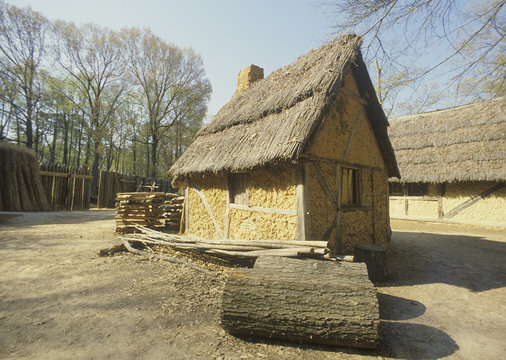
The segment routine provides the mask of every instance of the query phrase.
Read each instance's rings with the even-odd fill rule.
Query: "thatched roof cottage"
[[[506,132],[506,98],[497,98],[492,100],[441,110],[391,119],[389,132],[403,180],[391,179],[390,198],[391,217],[404,218],[429,219],[506,226]]]
[[[209,238],[311,240],[328,240],[331,247],[336,253],[351,253],[355,243],[373,243],[388,246],[390,237],[387,193],[388,177],[399,176],[396,160],[387,133],[388,122],[379,103],[360,52],[361,36],[347,35],[338,38],[300,57],[293,63],[276,71],[264,79],[262,69],[255,66],[248,67],[238,75],[238,89],[231,99],[197,135],[192,144],[169,171],[175,183],[184,186],[186,197],[186,233]]]

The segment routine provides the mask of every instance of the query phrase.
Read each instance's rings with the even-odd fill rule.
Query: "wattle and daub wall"
[[[413,219],[460,222],[478,225],[506,227],[506,186],[498,189],[468,206],[463,208],[454,214],[451,213],[467,202],[476,198],[488,190],[500,185],[500,182],[484,181],[459,181],[461,182],[446,183],[444,193],[442,197],[439,188],[442,184],[427,184],[427,193],[423,196],[390,196],[390,212],[392,217]],[[442,213],[439,212],[440,205]]]
[[[188,181],[188,233],[206,238],[265,239],[297,240],[297,222],[301,221],[297,215],[297,171],[305,171],[304,191],[309,193],[304,196],[305,222],[309,229],[306,233],[306,239],[311,240],[323,239],[325,234],[333,251],[345,254],[353,252],[354,245],[360,243],[374,243],[388,247],[390,236],[387,202],[387,171],[363,106],[358,98],[358,90],[352,75],[349,71],[343,82],[348,91],[341,91],[330,110],[306,147],[305,156],[295,165],[280,165],[270,168],[248,170],[248,205],[230,204],[228,197],[228,177],[227,173],[194,175]],[[359,174],[359,203],[352,206],[341,206],[338,212],[334,202],[340,198],[342,168],[357,169]],[[341,229],[334,228],[328,235],[328,230],[337,218]],[[322,176],[327,185],[327,191],[321,181]],[[209,211],[203,203],[208,203]],[[338,243],[343,244],[339,250]]]

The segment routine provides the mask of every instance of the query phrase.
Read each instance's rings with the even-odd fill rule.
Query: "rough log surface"
[[[223,293],[221,320],[223,328],[233,335],[244,336],[252,336],[300,342],[316,343],[340,346],[366,348],[376,348],[379,341],[379,310],[375,288],[369,280],[365,264],[307,259],[297,259],[273,257],[259,257],[253,269],[237,268],[230,276]]]
[[[368,271],[370,281],[384,281],[388,278],[387,257],[387,253],[386,249],[378,245],[374,244],[357,244],[354,249],[354,257],[356,262],[362,262],[366,264]]]

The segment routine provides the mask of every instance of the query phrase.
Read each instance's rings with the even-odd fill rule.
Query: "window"
[[[359,170],[350,168],[342,168],[341,196],[341,200],[343,205],[360,205],[359,182]]]
[[[389,196],[424,196],[428,195],[428,183],[410,183],[391,182],[389,185]]]
[[[398,182],[390,182],[389,185],[389,195],[392,196],[403,196],[404,194],[404,186],[402,183]]]
[[[240,173],[236,174],[230,174],[228,178],[229,196],[231,203],[243,205],[248,205],[248,194],[247,190],[248,184],[248,178],[246,173]]]
[[[409,183],[407,184],[408,188],[408,196],[424,196],[428,194],[428,184],[426,183]]]

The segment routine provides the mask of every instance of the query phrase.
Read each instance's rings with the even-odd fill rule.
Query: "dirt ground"
[[[220,298],[226,277],[216,265],[212,268],[218,275],[209,275],[165,261],[148,259],[129,253],[119,253],[111,257],[98,257],[99,250],[118,244],[114,231],[114,211],[88,211],[82,212],[24,213],[14,217],[0,213],[0,359],[341,359],[441,359],[500,359],[506,352],[506,235],[504,231],[445,225],[435,225],[405,221],[393,221],[392,252],[389,263],[391,275],[388,282],[377,283],[381,317],[380,333],[382,340],[378,350],[370,351],[293,344],[250,339],[239,339],[225,333],[219,324]]]

